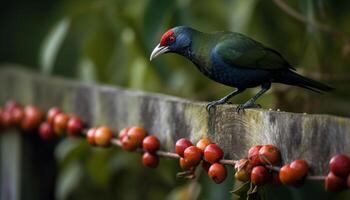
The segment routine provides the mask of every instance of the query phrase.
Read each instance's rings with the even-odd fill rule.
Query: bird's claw
[[[227,102],[223,100],[217,100],[219,101],[214,101],[207,104],[206,106],[206,110],[209,112],[211,108],[215,107],[215,106],[223,104],[229,103],[231,102]]]
[[[261,108],[261,105],[260,104],[256,104],[248,102],[247,103],[241,104],[237,106],[236,111],[238,113],[240,113],[241,111],[245,112],[243,111],[247,108]]]

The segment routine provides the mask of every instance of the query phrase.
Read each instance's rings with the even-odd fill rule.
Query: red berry
[[[143,139],[146,137],[146,132],[144,128],[138,127],[131,127],[128,132],[127,135],[130,140],[135,144],[136,144],[137,147],[141,147]]]
[[[259,156],[260,162],[266,165],[274,165],[279,163],[281,158],[279,149],[276,146],[272,145],[264,145],[260,148],[259,152]]]
[[[53,128],[48,122],[44,122],[40,125],[39,130],[39,135],[42,139],[46,140],[50,140],[51,139],[55,136]]]
[[[15,107],[10,111],[11,117],[11,121],[13,122],[10,122],[14,125],[18,125],[21,124],[22,121],[24,117],[24,109],[23,111],[22,107]]]
[[[200,149],[201,149],[202,152],[204,152],[204,150],[206,147],[207,146],[212,143],[210,141],[208,138],[202,138],[204,139],[201,139],[196,143],[196,147]]]
[[[94,140],[96,145],[98,146],[105,147],[109,145],[110,143],[110,139],[111,139],[113,135],[111,129],[107,127],[98,127],[94,135]]]
[[[11,111],[12,109],[17,108],[23,107],[16,101],[14,100],[10,100],[6,102],[5,106],[5,110]]]
[[[119,133],[118,137],[120,141],[126,136],[127,136],[129,130],[128,126],[127,128],[123,128]]]
[[[350,173],[347,178],[347,186],[350,190]]]
[[[191,146],[187,148],[186,148],[184,152],[184,158],[191,164],[189,165],[196,166],[197,166],[201,160],[202,152],[200,149],[195,146]]]
[[[1,117],[0,115],[1,119],[2,127],[4,128],[8,128],[12,126],[13,124],[12,125],[11,114],[10,115],[9,111],[4,111],[1,113]]]
[[[157,137],[153,135],[150,135],[143,139],[142,144],[143,150],[148,152],[153,153],[159,149],[160,145],[160,143]]]
[[[137,149],[137,145],[127,137],[123,137],[121,141],[122,144],[122,148],[127,151],[133,151]]]
[[[227,176],[227,172],[225,166],[219,163],[215,163],[211,165],[208,171],[208,175],[214,182],[218,184],[223,182],[226,178]]]
[[[86,136],[86,138],[89,144],[92,145],[96,145],[95,140],[95,135],[97,128],[91,128],[87,131]]]
[[[42,113],[39,108],[38,108],[34,106],[26,106],[24,110],[24,117],[21,123],[21,128],[25,131],[32,131],[38,127],[41,122],[42,118]]]
[[[49,123],[53,126],[55,116],[60,113],[62,113],[61,109],[60,109],[57,107],[52,107],[52,109],[51,107],[47,113],[47,119],[48,123]]]
[[[259,150],[260,150],[262,146],[261,145],[257,145],[252,147],[251,147],[248,152],[248,159],[251,165],[254,166],[260,165],[262,164],[259,157]]]
[[[75,136],[81,133],[84,127],[84,123],[83,122],[79,117],[73,116],[72,118],[71,116],[67,124],[67,130],[68,134],[72,135],[70,136]]]
[[[142,157],[142,161],[144,166],[152,168],[156,168],[158,166],[159,162],[159,157],[156,155],[154,155],[148,152],[145,152]]]
[[[180,167],[184,170],[188,170],[192,168],[193,166],[187,159],[180,157],[179,161]]]
[[[223,152],[222,149],[215,144],[210,144],[205,148],[204,153],[204,159],[208,162],[212,164],[219,161],[223,156]]]
[[[340,177],[347,177],[350,173],[350,158],[343,154],[340,154],[333,156],[330,161],[329,166],[330,171],[331,171],[336,175]]]
[[[296,182],[296,178],[294,177],[293,176],[293,171],[290,167],[289,164],[284,165],[281,169],[280,168],[279,177],[280,181],[284,184],[292,185]]]
[[[307,162],[304,160],[296,160],[294,161],[289,165],[293,172],[294,176],[297,180],[301,180],[307,175],[308,169],[309,168]]]
[[[177,141],[175,145],[175,151],[179,156],[183,157],[184,155],[184,150],[189,147],[193,145],[190,141],[184,138],[182,138],[178,140]]]
[[[66,131],[67,125],[70,117],[66,114],[64,113],[60,113],[55,116],[53,124],[54,130],[57,135],[60,135]]]
[[[265,167],[261,166],[257,166],[253,167],[250,178],[252,183],[256,185],[262,185],[269,181],[271,177],[271,175],[267,170]]]
[[[331,173],[330,171],[325,180],[325,189],[328,191],[333,191],[333,192],[342,190],[343,189],[347,186],[346,185],[345,179],[342,178],[337,176],[332,172]]]

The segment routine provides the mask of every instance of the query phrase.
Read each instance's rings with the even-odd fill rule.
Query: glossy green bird
[[[256,95],[243,104],[237,107],[237,111],[247,108],[256,107],[261,107],[254,102],[271,87],[271,83],[281,83],[289,85],[297,86],[321,93],[330,91],[332,88],[319,82],[297,74],[294,69],[279,52],[260,43],[242,34],[228,31],[209,33],[204,33],[189,27],[183,26],[179,26],[171,29],[164,33],[160,41],[151,54],[150,61],[161,54],[173,52],[183,56],[190,60],[204,75],[217,82],[236,88],[236,89],[221,99],[211,102],[207,106],[208,111],[214,106],[226,103],[234,96],[244,91],[245,89],[255,87],[260,85],[261,89]]]

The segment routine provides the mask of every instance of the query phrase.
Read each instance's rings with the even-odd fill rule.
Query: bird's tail
[[[296,73],[296,72],[290,70],[286,70],[279,73],[275,80],[275,82],[277,82],[292,85],[297,86],[311,90],[315,92],[321,93],[324,92],[328,92],[332,90],[334,90],[335,89],[324,84],[319,82],[303,76]]]

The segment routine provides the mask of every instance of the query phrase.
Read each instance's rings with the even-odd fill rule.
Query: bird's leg
[[[236,109],[238,113],[242,110],[244,111],[245,108],[250,108],[255,107],[259,108],[262,107],[258,104],[255,104],[255,101],[263,94],[270,89],[271,85],[271,83],[269,82],[262,84],[261,89],[258,93],[246,102],[243,104],[239,105]]]
[[[237,89],[227,95],[223,97],[223,98],[216,101],[213,101],[208,104],[207,104],[206,108],[208,111],[214,106],[227,103],[228,100],[234,96],[244,91],[244,89]]]

